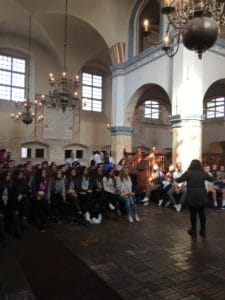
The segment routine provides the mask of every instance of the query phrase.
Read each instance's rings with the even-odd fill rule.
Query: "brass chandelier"
[[[35,118],[36,122],[40,122],[43,118],[42,114],[38,115],[38,111],[43,108],[42,107],[42,102],[37,100],[31,101],[30,100],[30,71],[31,51],[31,15],[29,18],[29,23],[28,44],[28,54],[27,69],[28,73],[27,90],[27,99],[21,102],[15,102],[15,105],[17,109],[22,109],[22,111],[19,111],[15,113],[11,113],[11,117],[13,120],[22,122],[27,125],[31,124]]]
[[[213,46],[217,39],[220,28],[220,25],[225,25],[225,0],[178,0],[180,1],[163,0],[161,7],[161,13],[167,17],[167,27],[163,39],[160,43],[162,44],[162,50],[164,50],[169,57],[173,57],[177,53],[181,40],[185,47],[190,50],[195,51],[200,59],[202,58],[202,54]],[[143,26],[143,33],[145,38],[149,40],[150,28],[149,21],[145,19]]]
[[[67,39],[67,28],[68,24],[67,20],[68,16],[67,11],[67,0],[65,2],[65,16],[64,39],[64,65],[63,70],[61,76],[57,78],[50,72],[48,81],[51,88],[48,94],[41,96],[41,100],[44,105],[50,108],[54,108],[59,110],[61,109],[64,113],[67,109],[71,110],[76,109],[80,107],[80,101],[78,96],[78,92],[80,84],[79,79],[79,75],[76,75],[74,79],[67,78],[67,48],[68,44]]]

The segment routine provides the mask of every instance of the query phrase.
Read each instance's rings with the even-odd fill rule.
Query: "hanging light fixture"
[[[50,108],[62,109],[63,113],[68,109],[72,110],[80,107],[80,101],[78,95],[78,91],[80,84],[79,79],[79,75],[75,76],[74,80],[67,77],[67,48],[68,44],[67,39],[67,28],[68,24],[67,20],[68,16],[67,11],[67,0],[65,2],[65,16],[64,39],[64,65],[63,69],[62,74],[59,79],[54,77],[53,73],[49,73],[49,79],[48,79],[51,89],[47,95],[42,95],[41,100],[43,104]]]
[[[202,54],[213,46],[217,39],[220,25],[225,25],[225,0],[178,0],[180,1],[163,0],[162,2],[161,13],[167,16],[168,22],[167,28],[163,40],[157,44],[162,44],[162,50],[164,50],[169,57],[173,57],[178,51],[181,39],[186,48],[190,50],[195,51],[200,59],[202,58]],[[149,39],[150,28],[144,20],[143,28],[144,38]],[[173,5],[174,1],[176,5]]]
[[[13,120],[22,122],[27,125],[31,124],[36,117],[36,119],[37,123],[43,119],[43,115],[39,115],[37,114],[39,109],[43,107],[41,101],[35,100],[32,103],[30,100],[30,71],[31,51],[31,15],[29,18],[29,23],[28,44],[28,58],[27,69],[28,73],[27,90],[27,99],[21,102],[15,102],[15,105],[17,109],[19,109],[23,108],[22,112],[20,111],[15,113],[11,113],[11,117]]]

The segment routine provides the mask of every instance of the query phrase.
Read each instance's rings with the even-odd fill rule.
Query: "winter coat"
[[[187,185],[187,189],[186,202],[189,206],[196,207],[203,206],[207,203],[208,199],[207,191],[205,187],[205,182],[206,180],[212,182],[213,180],[212,176],[211,176],[207,173],[201,170],[189,170],[184,173],[180,177],[175,179],[176,182],[179,183],[186,181]]]

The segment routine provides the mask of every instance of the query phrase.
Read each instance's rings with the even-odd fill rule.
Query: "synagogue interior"
[[[0,21],[0,299],[62,299],[91,300],[118,299],[225,299],[224,211],[225,207],[225,2],[220,0],[81,0],[1,0]],[[187,235],[188,211],[185,206],[172,205],[171,199],[146,188],[152,184],[153,173],[160,170],[165,177],[180,162],[185,172],[193,159],[197,159],[217,174],[222,174],[221,185],[211,190],[207,207],[209,233],[206,240],[199,236],[194,241]],[[80,192],[79,200],[79,188],[68,186],[74,171],[78,179],[92,173],[92,184],[98,184],[99,176],[108,181],[111,167],[119,177],[123,164],[130,174],[136,194],[135,204],[128,209],[124,201],[109,194],[103,196],[97,187],[93,196],[94,202]],[[4,185],[9,172],[17,182],[20,172],[28,184],[29,195],[22,208],[20,200],[19,220],[14,210],[4,213],[10,193],[4,203]],[[51,191],[45,193],[50,207],[37,205],[33,201],[35,197],[42,201],[43,195],[35,187],[39,172],[43,176],[49,176],[49,186],[61,178],[65,179],[65,205],[55,204],[51,206]],[[107,208],[102,204],[108,196]],[[61,212],[67,216],[61,220]]]

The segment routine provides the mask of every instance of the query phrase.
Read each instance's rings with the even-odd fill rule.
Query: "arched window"
[[[141,52],[150,47],[154,44],[158,43],[160,38],[160,5],[158,1],[154,0],[148,2],[143,9],[139,17],[139,52]],[[147,26],[149,28],[145,28],[144,24],[146,21],[149,22]],[[150,32],[146,32],[146,29],[150,30],[148,31]]]
[[[221,98],[218,98],[211,100],[206,103],[206,118],[208,119],[224,117],[225,115],[225,98],[223,97],[219,97]]]
[[[159,119],[160,107],[159,102],[154,100],[147,100],[146,102],[145,100],[144,107],[144,117],[147,119]]]
[[[22,58],[15,57],[6,55],[0,55],[0,99],[4,100],[23,101],[24,101],[25,95],[25,87],[26,67],[26,60]]]

